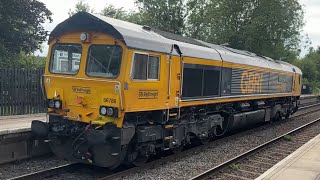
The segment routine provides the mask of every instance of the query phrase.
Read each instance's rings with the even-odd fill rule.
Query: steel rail
[[[320,103],[314,103],[316,104],[312,104],[305,106],[299,107],[298,111],[299,110],[300,110],[312,107],[319,105],[320,105]]]
[[[55,167],[48,169],[43,170],[32,173],[26,174],[12,178],[8,179],[11,180],[28,180],[43,179],[47,177],[52,176],[63,173],[79,168],[83,164],[77,163],[69,163],[71,164],[67,164]]]
[[[314,120],[295,129],[281,135],[271,140],[252,149],[245,152],[240,155],[235,157],[216,166],[196,176],[191,178],[190,180],[201,180],[210,178],[210,176],[217,174],[219,171],[227,167],[232,164],[237,162],[253,154],[258,151],[275,142],[288,135],[303,129],[315,123],[320,121],[320,118],[319,118],[315,120]]]

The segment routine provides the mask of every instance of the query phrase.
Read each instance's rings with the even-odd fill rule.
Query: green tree
[[[228,43],[230,47],[246,50],[262,55],[268,56],[277,59],[287,59],[296,57],[299,53],[300,34],[303,26],[303,17],[304,13],[301,6],[297,0],[236,0],[190,0],[188,3],[188,10],[190,13],[187,24],[187,32],[189,36],[210,42],[221,44]]]
[[[116,8],[112,5],[108,5],[108,3],[100,13],[102,15],[107,16],[112,18],[124,20],[128,18],[129,15],[127,11],[122,8]]]
[[[138,24],[141,24],[142,20],[141,19],[141,14],[138,12],[132,11],[128,11],[123,8],[116,8],[115,6],[108,4],[107,3],[103,10],[99,13],[102,15],[113,18],[130,22]]]
[[[79,12],[85,11],[83,12],[89,12],[93,13],[94,11],[94,9],[91,9],[90,5],[87,3],[86,3],[82,0],[81,0],[75,5],[75,9],[73,10],[69,9],[68,15],[71,16]]]
[[[171,32],[177,34],[183,34],[185,29],[185,20],[187,15],[186,6],[183,0],[135,0],[136,3],[139,9],[139,14],[134,14],[140,18],[138,23],[142,25],[146,25],[165,31]]]
[[[52,13],[48,10],[44,4],[35,0],[1,0],[0,3],[0,67],[4,67],[15,66],[19,64],[19,60],[15,57],[21,52],[28,54],[32,53],[36,50],[40,48],[41,44],[46,40],[48,33],[42,25],[46,20],[52,21],[51,17]]]
[[[183,0],[134,0],[139,10],[138,12],[134,11],[127,11],[122,8],[117,8],[112,5],[108,4],[103,8],[100,14],[106,16],[113,18],[127,21],[142,25],[146,25],[162,30],[178,34],[183,34],[185,29],[186,10],[186,6]],[[69,16],[71,16],[78,12],[84,11],[87,12],[93,12],[93,9],[90,8],[89,4],[85,3],[81,0],[76,5],[73,11],[70,8]]]
[[[47,57],[38,56],[27,54],[26,54],[23,52],[22,52],[18,55],[17,59],[19,59],[20,63],[19,61],[18,67],[20,68],[37,69],[41,69],[45,68],[46,58]]]
[[[133,11],[127,11],[123,8],[116,8],[114,5],[110,4],[106,4],[104,8],[98,13],[104,16],[131,22],[136,23],[142,22],[141,21],[140,13]],[[71,16],[79,12],[85,11],[83,12],[89,12],[93,13],[95,12],[93,8],[91,8],[89,4],[84,2],[83,0],[80,0],[75,6],[74,10],[70,9],[69,10],[68,15]]]
[[[309,85],[313,88],[314,92],[319,93],[320,91],[320,47],[316,48],[318,49],[310,48],[310,49],[306,56],[304,58],[291,61],[291,63],[297,66],[302,70],[303,74],[303,84],[305,85]]]

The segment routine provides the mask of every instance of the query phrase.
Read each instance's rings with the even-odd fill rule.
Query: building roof
[[[183,56],[200,58],[205,59],[229,62],[256,66],[260,67],[292,72],[294,71],[301,74],[301,70],[293,65],[273,60],[270,58],[258,56],[256,54],[244,51],[209,43],[203,41],[190,38],[162,31],[148,27],[139,25],[132,23],[115,19],[100,15],[83,12],[79,12],[57,25],[50,35],[51,38],[57,37],[67,32],[82,31],[92,31],[106,33],[120,40],[130,48],[134,49],[151,51],[169,54],[179,55],[177,51],[173,47],[175,46],[179,48]]]

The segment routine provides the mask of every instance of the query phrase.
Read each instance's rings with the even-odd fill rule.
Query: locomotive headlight
[[[59,101],[55,101],[54,105],[56,109],[60,109],[61,107],[61,102]]]
[[[47,105],[48,108],[57,109],[62,109],[62,101],[61,100],[49,99],[48,98]]]
[[[49,100],[48,108],[49,107],[50,108],[54,108],[55,104],[54,100]]]
[[[101,107],[100,110],[100,114],[102,115],[106,115],[107,113],[107,108],[105,107]]]
[[[105,116],[117,118],[118,116],[118,108],[116,107],[100,106],[100,110],[99,111],[100,115]]]
[[[86,33],[81,33],[80,36],[80,40],[83,41],[87,41],[88,37],[88,34]]]
[[[106,112],[108,116],[113,116],[114,111],[113,110],[113,109],[109,107],[108,109],[107,107],[107,112]]]

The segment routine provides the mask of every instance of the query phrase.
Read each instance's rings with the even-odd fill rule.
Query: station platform
[[[30,115],[25,115],[7,116],[0,116],[0,135],[7,134],[18,133],[31,131],[31,122],[34,120],[46,121],[46,114],[34,114]]]
[[[290,155],[275,165],[255,180],[316,180],[320,179],[320,134],[315,137],[302,146]]]
[[[45,143],[42,139],[41,141],[36,139],[32,138],[31,129],[31,124],[33,120],[46,121],[46,114],[35,114],[31,115],[27,115],[7,116],[1,116],[0,119],[0,165],[4,163],[14,162],[15,161],[29,158],[43,155],[51,153],[48,143]]]

